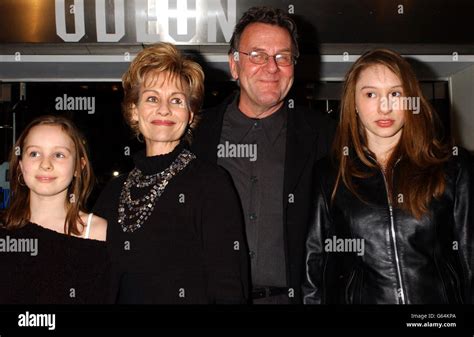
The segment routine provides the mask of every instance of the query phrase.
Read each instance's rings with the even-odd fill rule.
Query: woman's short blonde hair
[[[173,44],[167,43],[158,43],[145,49],[139,53],[131,63],[127,71],[122,78],[122,83],[124,91],[124,99],[122,105],[123,114],[126,122],[127,122],[136,136],[140,133],[137,122],[132,119],[132,109],[139,104],[140,90],[142,86],[153,82],[160,73],[166,72],[169,80],[176,80],[178,85],[181,86],[185,93],[188,105],[188,110],[194,114],[193,120],[189,127],[191,132],[185,132],[184,139],[190,143],[192,139],[192,132],[197,126],[199,122],[199,112],[201,108],[204,96],[204,72],[199,64],[183,56],[180,52]]]

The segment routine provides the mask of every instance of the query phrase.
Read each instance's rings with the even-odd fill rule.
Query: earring
[[[145,142],[144,141],[143,137],[141,133],[138,133],[136,137],[139,142],[141,143]]]
[[[23,182],[21,181],[22,179],[21,179],[23,176],[21,172],[17,177],[17,180],[20,186],[24,186],[22,187],[26,186],[26,183],[25,183],[23,178]]]
[[[359,112],[357,108],[358,107],[355,108],[356,114],[359,114]]]
[[[186,134],[188,137],[192,137],[193,135],[193,131],[190,125],[192,124],[188,124],[186,130]]]

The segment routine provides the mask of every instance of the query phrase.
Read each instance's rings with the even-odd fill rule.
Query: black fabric
[[[237,98],[228,106],[224,118],[220,141],[221,149],[231,146],[247,149],[247,151],[238,151],[234,154],[223,151],[219,153],[218,164],[224,168],[230,173],[240,197],[243,209],[250,254],[252,283],[278,287],[287,287],[283,217],[283,184],[275,184],[275,180],[283,182],[285,155],[287,110],[285,106],[266,118],[258,119],[249,118],[240,111],[237,105]]]
[[[164,170],[168,167],[181,152],[186,146],[182,141],[170,153],[162,155],[154,156],[147,157],[145,149],[138,152],[133,156],[133,160],[135,165],[142,173],[146,175],[150,175]]]
[[[308,226],[310,219],[313,192],[312,186],[314,171],[314,164],[317,159],[324,157],[331,147],[336,125],[334,121],[319,112],[297,106],[293,108],[288,108],[285,159],[284,166],[284,180],[280,182],[274,182],[283,184],[283,218],[285,245],[285,254],[287,270],[287,281],[291,303],[301,303],[301,284],[304,273],[304,249]],[[220,141],[224,114],[228,105],[234,100],[235,95],[228,98],[220,105],[203,112],[201,123],[195,133],[192,150],[201,158],[213,163],[217,163],[217,147]],[[290,102],[285,102],[285,103],[288,107]]]
[[[269,143],[274,144],[281,136],[282,131],[285,127],[286,132],[287,116],[287,109],[286,105],[282,106],[278,111],[264,118],[250,118],[240,111],[238,105],[239,97],[237,94],[233,101],[226,107],[226,111],[224,115],[221,136],[221,140],[224,132],[229,131],[226,138],[232,143],[237,144],[244,144],[246,143],[244,138],[256,127],[262,129],[263,135],[268,141]]]
[[[233,303],[246,303],[248,296],[248,259],[240,203],[228,176],[222,169],[195,159],[184,169],[172,178],[161,196],[157,201],[153,212],[140,229],[126,234],[118,222],[118,208],[119,198],[126,175],[117,178],[110,182],[104,190],[95,205],[94,212],[108,220],[108,231],[107,240],[113,263],[116,298],[117,303],[180,304]],[[164,163],[171,163],[180,151],[176,150],[164,156],[148,157],[142,152],[135,156],[134,161],[140,168],[147,167],[156,173],[164,168]]]
[[[47,229],[33,223],[28,223],[24,227],[13,230],[0,229],[0,239],[13,241],[22,239],[37,240],[37,255],[32,257],[31,252],[0,252],[0,303],[5,304],[99,304],[110,303],[110,262],[105,243],[101,241],[85,239],[69,236]]]
[[[368,178],[354,178],[358,193],[365,202],[361,201],[341,183],[338,188],[334,201],[330,202],[337,171],[328,158],[317,163],[318,178],[314,181],[317,191],[314,202],[315,209],[307,242],[307,268],[306,279],[303,286],[304,302],[308,304],[334,303],[339,304],[436,304],[473,303],[474,237],[474,193],[473,170],[465,150],[456,155],[445,166],[446,186],[444,194],[438,199],[433,199],[426,214],[418,220],[394,204],[391,212],[382,171],[368,168],[358,159],[354,162],[364,172],[374,174]],[[363,254],[349,251],[339,252],[332,250],[329,244],[334,237],[338,239],[358,239],[364,242]],[[403,157],[394,169],[394,187],[403,177],[397,176],[397,168],[405,163]]]

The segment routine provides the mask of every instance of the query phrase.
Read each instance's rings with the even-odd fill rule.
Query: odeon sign
[[[95,21],[85,17],[84,0],[74,0],[74,4],[66,4],[66,0],[55,0],[55,12],[56,34],[65,42],[80,42],[86,35],[86,25],[95,23],[97,36],[97,41],[90,41],[90,37],[86,37],[87,42],[128,42],[149,43],[161,41],[194,44],[221,43],[229,42],[236,22],[237,10],[236,0],[176,0],[172,1],[160,0],[133,0],[134,22],[136,37],[131,37],[126,28],[133,26],[133,22],[126,22],[125,5],[131,5],[126,0],[107,0],[107,6],[113,5],[113,15],[114,29],[107,31],[107,22],[112,14],[106,9],[106,0],[95,0]],[[74,22],[74,32],[67,32],[67,21],[72,22],[72,18]]]

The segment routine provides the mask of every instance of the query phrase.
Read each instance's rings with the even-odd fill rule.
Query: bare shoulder
[[[89,238],[95,240],[104,241],[106,240],[107,230],[107,222],[105,219],[95,215],[93,215],[91,223],[90,235]]]

